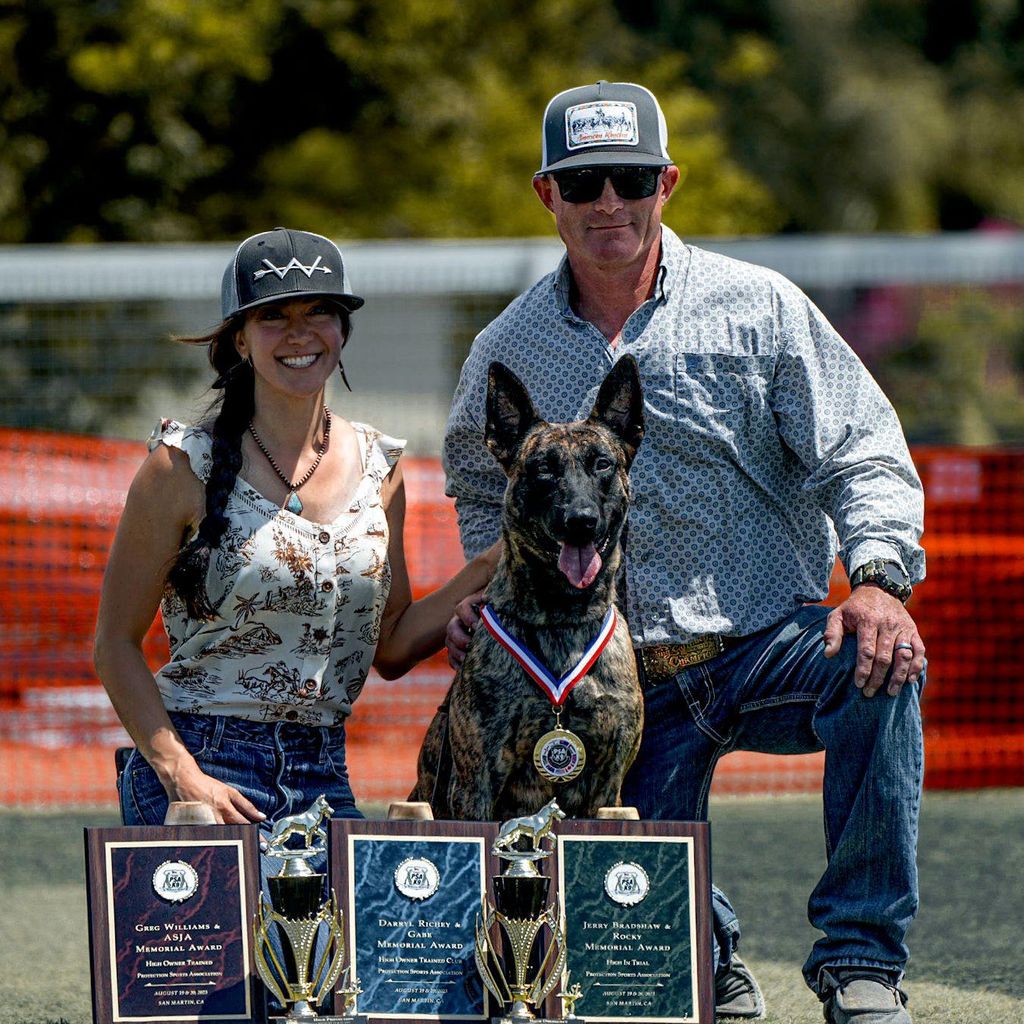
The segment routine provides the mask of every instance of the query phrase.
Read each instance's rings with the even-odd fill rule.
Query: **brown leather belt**
[[[637,649],[637,653],[642,664],[647,688],[674,676],[684,669],[707,661],[723,653],[731,639],[717,634],[707,634],[684,644],[656,644]]]

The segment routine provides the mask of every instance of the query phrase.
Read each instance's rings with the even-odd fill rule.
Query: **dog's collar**
[[[562,706],[577,683],[584,677],[608,644],[614,632],[617,619],[614,605],[610,605],[602,623],[599,633],[587,648],[579,661],[562,678],[556,678],[537,656],[505,630],[491,604],[484,604],[480,612],[482,621],[489,632],[500,645],[508,651],[545,693],[556,709]]]

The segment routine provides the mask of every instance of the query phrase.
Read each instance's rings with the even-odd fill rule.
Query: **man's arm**
[[[835,525],[841,543],[840,556],[849,575],[873,558],[899,563],[915,584],[925,577],[925,557],[919,541],[923,528],[923,491],[895,411],[859,359],[816,308],[796,287],[780,278],[776,292],[776,320],[779,331],[780,356],[772,392],[772,404],[783,440],[807,469],[807,487],[814,490]],[[830,616],[825,636],[827,657],[838,652],[844,633],[857,634],[858,657],[855,681],[868,697],[878,691],[890,670],[888,692],[894,696],[908,679],[915,682],[923,670],[925,649],[915,624],[899,600],[875,586],[860,586]]]
[[[498,463],[484,445],[484,436],[488,359],[483,353],[478,339],[463,367],[447,422],[442,450],[442,461],[446,476],[446,494],[455,499],[461,542],[467,559],[473,558],[492,545],[500,535],[501,509],[507,479]]]
[[[442,460],[446,475],[446,493],[455,500],[461,542],[467,559],[475,558],[494,543],[500,535],[501,509],[506,482],[504,474],[496,460],[484,445],[484,434],[487,370],[490,361],[482,355],[478,340],[464,365],[447,423],[442,450]],[[479,618],[478,609],[483,596],[482,592],[460,601],[446,631],[446,643],[450,664],[457,669],[463,660],[469,645],[471,633]]]

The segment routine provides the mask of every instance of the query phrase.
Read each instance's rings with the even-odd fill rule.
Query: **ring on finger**
[[[895,644],[894,650],[907,650],[913,652],[913,644],[903,642]]]

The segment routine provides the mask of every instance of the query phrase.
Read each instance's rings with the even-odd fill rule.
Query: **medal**
[[[586,761],[585,745],[578,735],[561,727],[561,717],[563,706],[575,685],[584,677],[612,638],[617,621],[614,606],[608,607],[599,632],[574,666],[560,678],[556,678],[536,656],[505,629],[491,605],[485,604],[481,610],[481,618],[485,626],[497,642],[508,651],[550,700],[555,716],[555,728],[541,736],[534,748],[533,759],[536,770],[547,782],[564,783],[573,780],[583,771]]]
[[[556,783],[564,783],[575,779],[582,771],[586,762],[586,752],[583,742],[576,734],[559,726],[556,721],[556,728],[544,734],[536,743],[533,755],[534,766],[540,775],[548,781]]]

